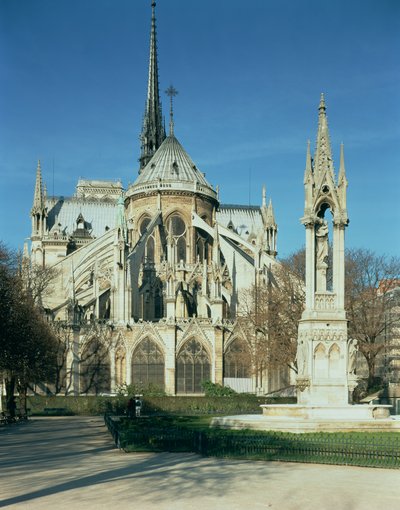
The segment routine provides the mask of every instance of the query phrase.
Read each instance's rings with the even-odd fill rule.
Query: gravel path
[[[26,424],[0,428],[0,507],[35,510],[60,509],[89,510],[93,509],[184,510],[198,509],[205,510],[273,509],[280,510],[376,510],[381,509],[396,510],[400,508],[400,470],[395,470],[273,462],[234,461],[225,459],[203,458],[194,454],[147,453],[125,454],[115,448],[101,418],[93,417],[65,417],[61,418],[33,418]]]

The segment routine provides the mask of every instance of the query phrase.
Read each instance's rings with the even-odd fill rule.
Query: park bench
[[[63,407],[47,407],[42,411],[47,415],[64,415],[68,414],[67,409]]]
[[[0,424],[3,425],[14,423],[17,421],[16,417],[12,418],[11,416],[7,415],[3,412],[0,415]]]

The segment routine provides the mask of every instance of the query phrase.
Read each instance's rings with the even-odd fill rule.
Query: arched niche
[[[320,343],[315,347],[314,354],[314,375],[316,379],[326,378],[328,375],[328,368],[326,348],[324,344]]]
[[[339,346],[335,343],[330,347],[328,355],[328,369],[329,377],[335,378],[340,376],[341,371],[340,370],[340,350]]]
[[[315,290],[319,292],[332,291],[332,271],[333,267],[332,254],[332,236],[331,217],[333,214],[333,207],[330,201],[326,199],[323,199],[317,208],[317,215],[319,219],[315,228],[315,259],[316,281],[316,286]],[[331,213],[328,216],[328,211]]]
[[[115,381],[117,386],[124,384],[126,381],[126,352],[124,346],[120,344],[117,347],[115,353]]]

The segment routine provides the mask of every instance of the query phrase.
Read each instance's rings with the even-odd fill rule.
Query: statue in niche
[[[357,344],[357,340],[355,339],[351,339],[349,340],[348,341],[348,363],[347,370],[348,374],[354,375],[355,373],[355,368],[357,352],[358,351]]]
[[[307,372],[308,350],[308,345],[306,341],[304,340],[299,340],[297,346],[297,352],[296,357],[298,373],[298,376],[304,376]]]
[[[319,291],[325,292],[327,287],[327,272],[328,266],[327,262],[328,256],[328,225],[326,220],[320,220],[320,224],[318,226],[315,234],[316,238],[316,290]]]
[[[318,227],[316,234],[317,248],[316,252],[317,258],[317,268],[326,268],[327,266],[326,260],[328,256],[328,225],[326,220],[322,220],[322,223]]]

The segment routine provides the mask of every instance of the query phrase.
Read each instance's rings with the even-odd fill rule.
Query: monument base
[[[362,431],[370,432],[377,431],[400,431],[400,416],[394,417],[388,413],[391,406],[379,405],[357,405],[335,406],[305,406],[294,404],[292,405],[262,405],[263,415],[245,415],[218,417],[213,419],[211,425],[216,427],[236,429],[252,429],[270,431],[283,431],[296,433],[319,432],[339,432]]]

